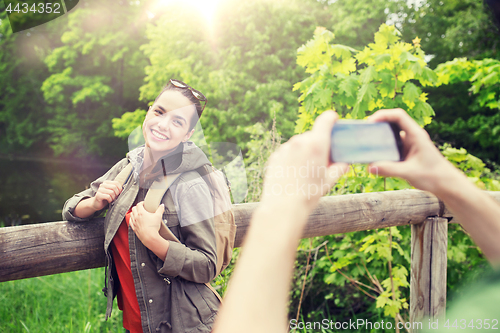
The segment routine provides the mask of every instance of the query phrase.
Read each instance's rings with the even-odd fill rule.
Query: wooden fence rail
[[[323,197],[318,207],[310,216],[302,238],[397,226],[412,225],[412,248],[410,317],[412,321],[417,321],[424,316],[436,316],[444,313],[446,301],[446,254],[447,222],[454,217],[437,198],[429,193],[417,190],[402,190],[383,192]],[[0,228],[0,282],[99,267],[104,265],[104,250],[103,218],[81,223],[55,222]],[[252,213],[257,203],[233,205],[237,225],[236,246],[241,246],[248,227]],[[500,192],[487,192],[497,200],[500,201]]]

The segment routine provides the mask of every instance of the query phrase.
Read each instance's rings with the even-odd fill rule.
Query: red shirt
[[[140,310],[136,294],[134,282],[131,267],[131,263],[129,250],[128,229],[129,221],[132,208],[130,208],[113,239],[111,243],[113,258],[119,280],[119,287],[117,293],[117,300],[119,309],[123,311],[123,327],[133,333],[143,333],[141,319]]]

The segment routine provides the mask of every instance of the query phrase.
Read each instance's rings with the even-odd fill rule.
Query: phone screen
[[[333,162],[360,163],[369,163],[377,161],[398,161],[402,160],[402,143],[399,134],[399,128],[394,124],[386,122],[346,121],[341,120],[336,122],[332,130],[331,145],[331,158]]]

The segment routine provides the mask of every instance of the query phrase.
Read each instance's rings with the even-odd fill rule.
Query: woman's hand
[[[83,218],[87,218],[91,216],[96,212],[106,207],[107,204],[113,202],[118,196],[122,192],[122,187],[120,183],[116,181],[104,181],[99,187],[96,193],[93,197],[84,199],[80,201],[74,209],[73,213],[76,217]]]
[[[164,210],[164,206],[163,204],[158,207],[155,213],[151,213],[147,211],[144,207],[144,202],[142,201],[132,208],[132,212],[130,217],[129,224],[132,229],[144,245],[149,248],[148,244],[157,240],[160,235],[159,232],[162,222],[162,218]]]
[[[106,205],[114,201],[122,191],[122,187],[120,183],[116,181],[107,180],[101,183],[96,194],[92,199],[92,208],[98,211],[106,207]]]

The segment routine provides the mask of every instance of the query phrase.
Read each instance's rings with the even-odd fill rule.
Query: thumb
[[[385,161],[379,162],[371,163],[368,168],[369,172],[376,175],[380,176],[391,177],[407,178],[404,176],[408,173],[405,172],[406,168],[407,170],[405,162],[400,162]]]
[[[161,214],[162,216],[165,210],[165,207],[163,203],[157,208],[157,211],[156,209],[155,214],[157,214],[161,216]]]

